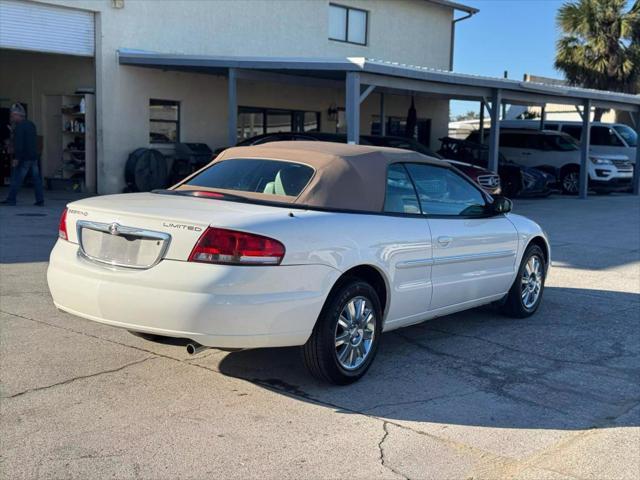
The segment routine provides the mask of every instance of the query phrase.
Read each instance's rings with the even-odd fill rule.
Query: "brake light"
[[[285,253],[285,246],[278,241],[264,236],[224,229],[209,227],[202,235],[191,252],[189,262],[196,262],[220,264],[245,265],[277,265],[281,263]]]
[[[225,195],[221,193],[214,192],[208,191],[194,191],[191,193],[194,197],[213,198],[225,198]]]
[[[67,227],[66,218],[67,220],[67,208],[65,208],[62,213],[59,222],[59,229],[58,234],[59,238],[66,240],[68,240]]]

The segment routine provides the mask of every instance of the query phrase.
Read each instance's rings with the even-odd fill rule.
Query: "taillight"
[[[60,218],[59,225],[59,229],[58,234],[60,239],[68,240],[67,227],[67,221],[66,223],[67,215],[67,208],[65,208],[62,213]]]
[[[278,241],[264,236],[224,229],[209,227],[201,236],[190,254],[189,261],[194,262],[241,265],[277,265],[281,263],[285,253],[285,246]]]

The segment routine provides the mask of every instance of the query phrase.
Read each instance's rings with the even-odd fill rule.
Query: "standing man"
[[[35,206],[44,206],[43,187],[38,165],[39,156],[37,149],[37,134],[35,125],[31,121],[26,119],[26,113],[24,108],[20,103],[16,103],[11,106],[10,113],[10,118],[13,128],[13,153],[11,182],[9,194],[6,200],[0,203],[7,205],[16,205],[17,194],[26,176],[31,173],[36,199]]]

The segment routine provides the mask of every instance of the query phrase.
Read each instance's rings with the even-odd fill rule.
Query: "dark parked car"
[[[453,164],[466,175],[477,183],[488,193],[492,195],[497,195],[502,193],[500,177],[493,172],[468,163],[457,161],[451,161],[432,151],[425,146],[414,140],[409,138],[389,136],[360,135],[360,144],[407,149],[433,157],[446,160]],[[286,133],[264,134],[241,141],[237,146],[248,146],[277,141],[323,141],[339,143],[347,143],[347,136],[343,134],[338,134],[314,132],[298,133],[290,132]]]
[[[508,197],[529,197],[548,196],[552,191],[552,187],[557,181],[556,177],[550,173],[533,168],[521,166],[507,160],[499,153],[499,165],[498,170],[504,195]],[[467,140],[445,137],[440,139],[442,143],[441,148],[438,152],[445,157],[471,163],[484,168],[488,167],[488,146]]]

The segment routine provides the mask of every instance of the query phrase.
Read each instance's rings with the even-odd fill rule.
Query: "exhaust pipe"
[[[204,346],[198,343],[194,342],[187,344],[186,349],[188,354],[191,355],[195,355],[204,351],[210,348],[211,347]]]

